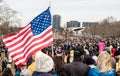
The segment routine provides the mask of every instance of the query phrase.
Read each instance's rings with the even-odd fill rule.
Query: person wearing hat
[[[89,66],[85,64],[81,61],[83,59],[81,59],[84,54],[84,50],[81,48],[77,49],[74,51],[74,58],[73,62],[66,64],[65,65],[63,69],[64,75],[62,76],[66,75],[64,76],[87,76],[88,74],[88,72],[90,68]]]
[[[32,76],[32,72],[28,69],[27,68],[27,63],[22,63],[22,66],[20,67],[21,73],[20,71],[20,76]]]
[[[53,68],[54,67],[54,63],[52,58],[44,53],[40,51],[38,51],[35,56],[35,69],[33,70],[35,70],[32,75],[33,76],[54,76],[50,73],[49,73]]]
[[[27,69],[23,69],[20,74],[20,76],[32,76],[32,72],[26,68]]]
[[[19,67],[14,64],[15,70],[15,75],[13,76],[21,76],[21,71],[24,71],[22,70],[27,69],[27,67],[26,63],[22,63],[21,66],[22,67]]]

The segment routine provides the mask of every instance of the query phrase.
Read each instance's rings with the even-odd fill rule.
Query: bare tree
[[[11,26],[9,25],[13,26],[13,24],[20,24],[20,20],[19,20],[15,17],[18,15],[17,11],[16,11],[12,9],[2,0],[0,0],[0,25]]]
[[[120,37],[120,29],[119,31],[120,25],[120,21],[116,21],[115,18],[111,17],[109,17],[107,18],[95,25],[92,25],[92,26],[88,28],[89,27],[85,28],[84,32],[92,35],[99,35],[103,37]]]
[[[21,24],[21,21],[16,18],[17,14],[18,15],[17,11],[16,11],[12,9],[2,0],[0,0],[0,35],[2,35],[10,33],[17,31],[19,27],[16,26]],[[13,28],[13,26],[14,26],[14,27]]]

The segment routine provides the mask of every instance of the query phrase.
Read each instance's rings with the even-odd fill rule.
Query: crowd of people
[[[17,67],[15,64],[15,74],[13,75],[13,73],[11,71],[11,66],[10,68],[11,61],[8,60],[10,59],[8,55],[6,55],[6,58],[2,58],[1,60],[2,62],[2,66],[4,66],[1,71],[2,71],[1,75],[4,76],[115,76],[119,76],[120,70],[120,38],[100,38],[92,37],[94,38],[79,37],[81,38],[63,39],[56,39],[54,40],[54,44],[53,46],[49,46],[43,49],[32,55],[29,59],[27,63],[24,63],[21,67]],[[3,62],[4,61],[6,62]]]

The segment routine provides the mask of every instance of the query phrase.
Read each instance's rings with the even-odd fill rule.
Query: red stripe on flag
[[[53,45],[53,41],[52,40],[49,44],[41,46],[40,48],[36,48],[35,50],[31,52],[26,56],[23,58],[24,57],[20,57],[13,61],[17,63],[17,65],[21,63],[20,62],[19,60],[26,59],[21,62],[24,63],[25,61],[26,63],[28,59],[31,55],[32,54],[37,53],[35,52],[39,51],[44,48],[51,45],[52,43]],[[26,54],[27,54],[27,53],[26,52]],[[28,58],[26,58],[26,57],[27,57]]]
[[[39,46],[40,44],[44,44],[46,42],[51,39],[53,39],[52,31],[52,27],[50,26],[51,27],[46,30],[48,31],[46,31],[41,35],[35,38],[32,37],[34,37],[33,35],[29,35],[29,33],[33,32],[31,30],[27,31],[29,30],[25,28],[21,29],[25,31],[19,32],[20,33],[16,36],[13,36],[17,34],[12,34],[8,36],[5,36],[3,40],[8,48],[8,52],[9,54],[13,59],[16,65],[22,65],[20,64],[26,62],[31,55],[31,54],[35,53],[35,52],[40,50],[46,47],[51,45],[52,43],[53,45],[53,40],[52,40],[48,43],[47,43],[44,45]],[[35,47],[35,45],[36,47],[37,45],[38,47],[33,50],[30,49]],[[14,43],[10,41],[12,41],[17,40],[18,39],[18,40],[19,41],[14,42]],[[18,38],[19,38],[22,37],[20,40]],[[19,45],[17,48],[16,45]],[[24,48],[21,50],[19,49]],[[32,41],[31,38],[33,38]],[[30,42],[29,43],[29,44],[26,43]],[[9,38],[10,36],[10,40]],[[24,39],[24,43],[23,41]],[[22,45],[21,43],[22,41]],[[25,29],[27,30],[24,30]],[[12,37],[14,38],[11,38]],[[37,43],[34,43],[35,42]],[[32,44],[33,43],[35,44]],[[21,51],[18,51],[19,50]],[[20,57],[17,57],[18,56]],[[21,60],[23,61],[20,61]]]
[[[52,43],[53,45],[53,41],[52,40],[49,44],[42,46],[40,47],[42,48],[36,48],[35,50],[28,54],[27,59],[26,57],[24,61],[21,62],[23,63],[27,62],[30,56],[35,53],[39,50],[41,50],[41,49],[51,45]],[[19,68],[21,65],[22,65],[20,61],[22,59],[17,58],[19,59],[17,59],[14,61]]]
[[[18,55],[23,54],[23,57],[26,55],[29,50],[35,46],[42,44],[48,40],[52,38],[52,35],[51,35],[45,39],[41,42],[39,42],[33,45],[26,50],[25,49],[21,51],[18,52],[18,53],[11,56],[13,58]],[[9,52],[9,54],[11,53],[13,52]],[[22,47],[18,48],[19,49]],[[27,48],[27,47],[26,46],[26,48]],[[15,50],[14,49],[14,51],[15,51]]]
[[[29,31],[25,34],[23,38],[13,44],[12,43],[9,47],[8,45],[7,48],[10,48],[15,46],[17,46],[15,45],[20,43],[26,38],[27,34],[28,34],[32,31],[31,30]],[[29,36],[23,43],[27,43],[32,37],[33,36]],[[9,43],[9,41],[6,41],[6,43]],[[25,46],[23,45],[25,44],[21,45],[21,46]],[[12,41],[13,41],[13,40],[12,39]],[[17,50],[17,49],[16,48],[16,50]]]
[[[27,45],[25,43],[27,43],[27,41],[29,41],[31,37],[32,38],[32,36],[29,38],[28,39],[26,39],[26,42],[23,43],[21,46],[17,47],[15,49],[12,50],[9,50],[9,52],[12,52],[19,49],[22,48],[23,46],[25,46],[24,49],[21,52],[24,52],[25,49],[32,44],[31,43],[33,43],[33,42],[41,39],[44,38],[44,36],[48,34],[51,33],[52,29],[50,29],[44,33],[42,36],[35,38]],[[17,45],[18,43],[20,43],[21,40],[15,43],[14,43],[14,45],[11,45],[11,47],[10,46],[7,47],[12,48],[14,45]],[[53,36],[52,36],[53,37]],[[46,40],[47,41],[47,40]],[[26,46],[25,46],[26,45]]]

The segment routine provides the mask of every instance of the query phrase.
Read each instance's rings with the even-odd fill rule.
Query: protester
[[[115,70],[114,70],[112,65],[111,58],[110,54],[105,51],[103,51],[103,53],[102,51],[98,57],[96,68],[91,68],[89,71],[88,76],[116,76],[116,74]]]
[[[115,54],[116,61],[117,63],[120,58],[120,48],[117,48],[119,49],[115,52],[114,56]]]
[[[114,57],[110,57],[110,58],[112,65],[112,69],[116,70],[116,61]]]
[[[104,51],[105,50],[110,53],[113,56],[110,60],[111,60],[112,66],[113,71],[112,72],[114,71],[116,65],[114,64],[119,60],[120,56],[120,50],[119,45],[116,45],[116,41],[118,43],[120,43],[120,39],[118,40],[110,38],[106,39],[108,38],[100,39],[102,38],[91,38],[79,37],[81,38],[65,39],[55,39],[54,41],[53,48],[51,47],[47,47],[43,49],[45,50],[41,49],[44,50],[41,52],[45,51],[45,54],[47,51],[48,56],[52,56],[49,54],[52,54],[52,48],[54,53],[54,55],[53,59],[55,58],[56,60],[54,61],[55,65],[54,64],[54,69],[49,70],[49,71],[44,72],[43,70],[42,73],[46,73],[52,75],[50,74],[54,74],[54,76],[71,76],[71,75],[75,76],[76,74],[74,75],[73,71],[77,69],[77,74],[78,72],[78,71],[83,72],[83,71],[86,67],[81,70],[83,66],[89,65],[90,66],[86,66],[90,68],[90,71],[92,67],[93,68],[96,70],[96,67],[98,70],[98,66],[94,66],[94,64],[92,62],[91,58],[93,58],[96,64],[97,63],[98,65],[97,58],[98,60],[98,55]],[[35,62],[35,54],[31,56],[28,61],[27,66],[28,68],[26,69],[30,70],[30,72],[34,74],[34,75],[39,73],[40,75],[41,71],[42,70],[35,69],[35,64],[44,66],[43,64],[40,64],[40,62]],[[19,68],[14,68],[16,69],[15,74],[15,76],[20,76],[20,73],[22,73],[22,70]],[[111,51],[113,47],[112,43],[113,44],[115,44],[117,48],[118,47],[116,51]],[[102,46],[99,45],[99,40],[103,40],[100,43],[103,42],[104,46],[100,47]],[[63,61],[59,58],[56,58],[56,56],[63,57],[64,59],[63,58],[64,63],[61,62]],[[43,60],[44,62],[44,57],[40,57],[39,60]],[[6,65],[6,63],[10,62],[11,64],[11,61],[5,61],[7,62],[2,65]],[[78,48],[84,48],[84,51],[80,51],[81,49]],[[73,69],[74,70],[69,69],[69,65],[71,69],[72,67]],[[115,61],[113,57],[116,57],[115,58],[116,60],[116,62]],[[80,54],[81,55],[77,56],[79,53],[80,52]],[[96,73],[96,71],[91,72],[94,73]],[[41,68],[37,66],[37,68],[38,68],[42,69]],[[81,73],[78,75],[81,76],[83,75],[80,75]],[[103,72],[103,74],[105,73],[107,72]],[[111,49],[110,44],[112,47]],[[85,56],[88,55],[89,57]],[[102,51],[99,50],[102,49]],[[84,63],[84,64],[82,63],[83,61]],[[108,68],[106,66],[104,67]],[[106,49],[107,46],[107,51]],[[9,67],[8,64],[7,66]],[[103,41],[104,39],[104,43]],[[4,60],[3,58],[2,60]],[[103,60],[105,60],[104,58]],[[105,64],[107,65],[109,64]],[[101,67],[100,65],[99,67]],[[63,70],[62,68],[63,66]],[[101,71],[101,69],[99,70]],[[101,72],[99,73],[101,74]],[[97,74],[99,74],[98,72]],[[83,55],[84,54],[86,55]],[[78,65],[75,65],[76,64]],[[52,73],[51,71],[52,70]],[[24,71],[23,72],[24,74]]]
[[[117,47],[115,44],[112,45],[113,47],[111,50],[112,55],[115,59],[115,52],[117,51]]]
[[[105,48],[105,44],[103,40],[101,40],[98,45],[99,47],[99,52],[102,52]]]
[[[4,70],[7,66],[7,60],[5,56],[3,60],[2,58],[2,73]]]
[[[28,70],[32,71],[31,72],[32,74],[35,70],[35,67],[34,69],[35,65],[35,62],[34,62],[28,66]]]
[[[32,76],[32,73],[27,69],[23,69],[20,74],[20,76]]]
[[[15,72],[15,76],[20,76],[21,70],[20,68],[17,68],[17,71]]]
[[[69,63],[65,65],[63,70],[65,74],[63,75],[68,76],[87,76],[88,74],[88,72],[90,67],[87,65],[83,63],[82,63],[81,59],[82,60],[81,58],[84,53],[84,50],[79,48],[79,50],[75,50],[74,54],[74,58],[73,62]]]
[[[69,63],[73,62],[74,58],[74,50],[70,50],[70,54],[67,55],[67,63]]]
[[[91,57],[93,58],[91,59],[95,59],[94,60],[96,64],[97,62],[98,57],[95,55]]]
[[[12,72],[10,68],[7,68],[3,71],[2,76],[13,76]]]
[[[32,76],[32,72],[31,71],[27,69],[27,64],[25,63],[24,62],[20,68],[21,69],[20,76]]]
[[[88,65],[92,68],[96,67],[96,65],[95,67],[96,63],[94,59],[90,56],[89,55],[85,55],[83,60],[83,64],[84,63]]]
[[[53,72],[54,76],[60,76],[62,72],[64,64],[63,59],[63,57],[61,56],[56,56],[53,58],[55,66],[54,67],[54,71]]]
[[[32,75],[33,76],[54,76],[50,73],[49,73],[53,68],[54,67],[54,63],[51,57],[47,55],[40,51],[38,51],[35,56],[35,70]]]

